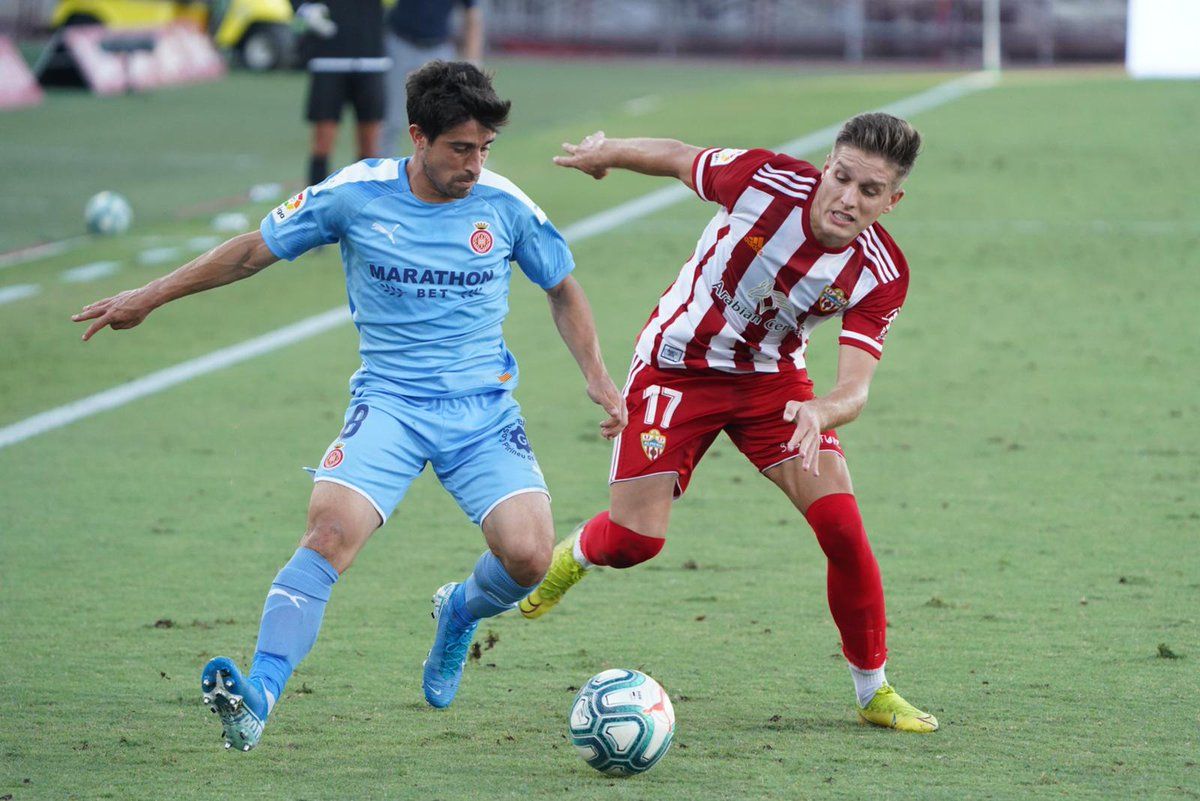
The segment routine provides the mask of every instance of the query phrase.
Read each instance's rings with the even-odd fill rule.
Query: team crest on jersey
[[[766,238],[760,235],[744,236],[744,242],[757,253],[761,251],[765,244]]]
[[[643,450],[649,460],[654,461],[664,453],[667,443],[666,435],[655,428],[651,429],[642,433],[640,438]]]
[[[344,459],[343,444],[339,442],[334,445],[327,453],[322,463],[323,469],[331,470],[339,466]]]
[[[494,243],[494,239],[492,234],[488,229],[490,224],[482,220],[474,223],[474,230],[470,236],[469,243],[474,252],[481,255],[488,253],[492,250]]]
[[[816,303],[816,308],[819,313],[826,315],[835,313],[842,310],[848,304],[848,298],[844,290],[831,284],[825,287],[820,294]]]
[[[285,221],[298,212],[305,202],[306,198],[306,190],[301,192],[290,198],[274,209],[272,213],[278,223]]]

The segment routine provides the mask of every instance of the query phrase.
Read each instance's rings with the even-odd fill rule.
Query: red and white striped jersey
[[[879,359],[890,326],[905,300],[909,271],[901,251],[883,227],[874,223],[842,251],[825,248],[814,237],[809,218],[812,198],[820,181],[820,171],[807,162],[764,150],[705,149],[693,164],[693,179],[698,196],[723,206],[703,232],[692,256],[662,297],[636,342],[637,357],[662,369],[716,369],[729,372],[775,372],[805,368],[804,354],[810,334],[817,325],[836,316],[843,317],[839,343],[860,348]]]

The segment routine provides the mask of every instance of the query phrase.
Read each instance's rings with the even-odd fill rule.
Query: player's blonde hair
[[[846,122],[839,132],[835,141],[835,148],[842,145],[853,147],[866,153],[882,156],[894,165],[897,170],[897,183],[903,180],[910,172],[921,149],[921,135],[904,119],[882,112],[871,112],[857,115]]]

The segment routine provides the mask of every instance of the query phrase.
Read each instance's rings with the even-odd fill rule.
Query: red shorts
[[[685,492],[695,467],[720,432],[725,431],[736,446],[761,472],[797,456],[785,448],[796,427],[782,418],[787,401],[813,399],[813,385],[804,371],[739,374],[658,369],[635,358],[624,393],[629,416],[628,426],[615,441],[610,483],[661,474],[677,474],[676,498]],[[820,450],[844,455],[835,430],[822,432]]]

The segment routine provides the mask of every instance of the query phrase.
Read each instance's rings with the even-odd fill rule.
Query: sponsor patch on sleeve
[[[291,217],[302,208],[306,200],[306,194],[307,190],[303,190],[275,208],[272,213],[277,223],[282,223]]]
[[[731,162],[747,151],[744,149],[733,149],[727,148],[716,151],[712,154],[709,161],[711,166],[723,166]]]
[[[889,331],[891,326],[900,312],[900,308],[897,308],[884,315],[883,319],[885,323],[882,328],[876,339],[878,342],[883,343]]]

